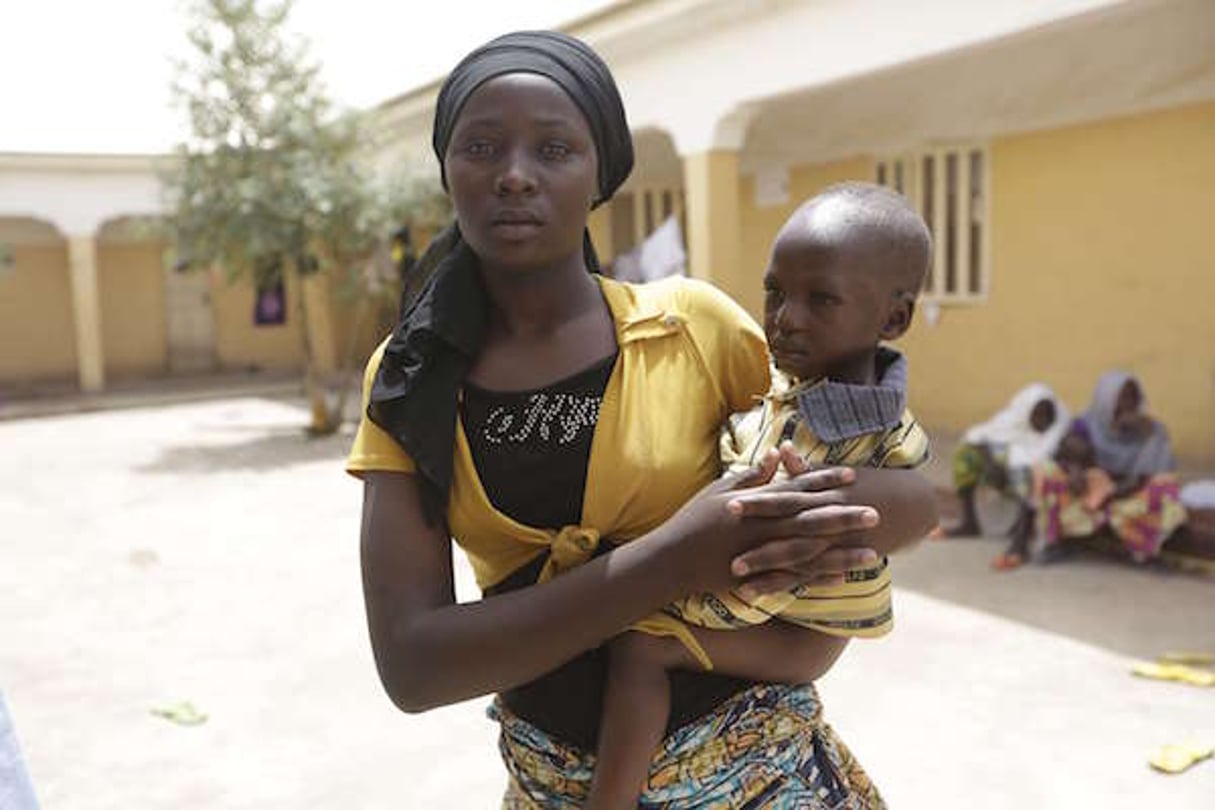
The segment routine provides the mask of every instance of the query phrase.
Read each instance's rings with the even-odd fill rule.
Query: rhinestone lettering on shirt
[[[584,394],[536,392],[517,405],[492,407],[486,418],[482,434],[486,442],[493,445],[565,445],[577,440],[586,430],[593,430],[596,425],[602,400],[600,396]]]

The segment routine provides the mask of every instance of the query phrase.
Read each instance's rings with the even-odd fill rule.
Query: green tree
[[[321,271],[339,280],[346,300],[356,311],[339,360],[348,368],[354,360],[355,335],[370,308],[393,305],[396,293],[386,243],[395,227],[405,223],[431,227],[447,219],[446,201],[437,186],[376,173],[369,166],[374,147],[365,134],[369,129],[360,115],[339,111],[327,96],[305,42],[290,35],[285,26],[292,0],[198,0],[190,7],[189,56],[178,64],[172,95],[189,120],[189,136],[177,149],[179,159],[164,178],[171,215],[166,219],[179,264],[195,268],[222,267],[230,280],[245,279],[262,286],[292,275],[296,315],[303,331],[307,386],[312,407],[312,432],[327,432],[337,429],[348,384],[340,384],[337,407],[331,406],[327,382],[319,375],[302,281]]]

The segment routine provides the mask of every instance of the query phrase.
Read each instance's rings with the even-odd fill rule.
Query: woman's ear
[[[887,318],[880,332],[881,339],[885,341],[894,341],[906,333],[910,327],[913,319],[915,308],[915,296],[909,293],[900,293],[897,299],[891,306],[887,314]]]

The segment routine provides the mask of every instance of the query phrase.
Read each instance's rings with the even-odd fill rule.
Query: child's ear
[[[892,341],[896,340],[906,333],[911,325],[915,309],[915,300],[910,296],[901,296],[891,307],[880,333],[881,339],[885,341]]]

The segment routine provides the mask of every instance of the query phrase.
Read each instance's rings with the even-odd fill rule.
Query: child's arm
[[[713,662],[715,672],[752,680],[779,683],[802,683],[814,681],[826,674],[845,648],[849,639],[836,637],[776,620],[758,626],[728,630],[710,630],[690,626],[692,633]],[[698,671],[702,669],[696,659],[678,639],[667,636],[655,636],[640,632],[628,632],[615,642],[627,649],[620,651],[634,661],[640,661],[669,670],[678,669]],[[618,648],[613,646],[613,656]]]

